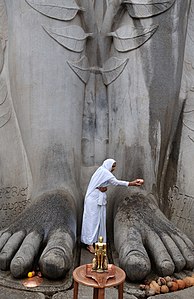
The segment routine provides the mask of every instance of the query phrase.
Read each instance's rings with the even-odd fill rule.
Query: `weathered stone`
[[[40,293],[31,292],[27,291],[21,291],[13,289],[9,289],[4,287],[0,287],[0,293],[1,299],[11,299],[9,298],[16,299],[45,299],[45,298],[44,294]]]
[[[79,291],[78,295],[79,299],[85,299],[92,298],[93,294],[93,292],[92,288],[87,288],[89,287],[79,285]],[[107,288],[105,291],[105,295],[107,299],[117,299],[118,297],[118,290],[115,288]],[[63,292],[54,295],[52,298],[53,299],[72,299],[73,297],[73,290],[62,293]],[[135,296],[124,293],[123,296],[124,299],[138,299]]]
[[[193,203],[193,169],[190,165],[193,142],[192,116],[188,119],[185,115],[192,115],[193,85],[193,20],[192,15],[194,0],[147,1],[143,3],[132,1],[49,0],[49,4],[46,0],[0,0],[0,167],[0,215],[2,219],[0,241],[2,249],[0,269],[10,269],[15,278],[24,276],[34,267],[40,267],[45,277],[52,279],[61,279],[75,266],[74,257],[76,242],[79,238],[84,193],[91,174],[102,161],[110,155],[117,161],[117,176],[124,179],[138,177],[145,177],[145,185],[137,191],[132,188],[128,190],[118,189],[109,192],[108,213],[108,225],[109,239],[113,249],[117,251],[119,262],[131,280],[142,280],[153,270],[163,275],[194,267],[193,243],[187,237],[193,238],[193,207],[188,209],[189,205]],[[169,208],[168,197],[177,205],[174,195],[170,196],[169,191],[179,189],[178,203],[181,193],[185,209],[183,215],[176,214],[173,203]],[[188,237],[175,226],[179,218],[187,220],[179,226]],[[24,229],[25,234],[23,243],[18,235]],[[185,100],[188,109],[182,114]],[[189,155],[186,150],[189,141]],[[185,194],[189,201],[185,204]],[[181,124],[183,114],[185,120]],[[172,218],[175,223],[168,221]]]

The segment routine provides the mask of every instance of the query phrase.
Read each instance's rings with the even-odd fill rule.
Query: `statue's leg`
[[[144,190],[137,190],[145,196],[134,196],[132,200],[128,199],[123,201],[119,210],[115,205],[114,236],[114,242],[120,258],[120,263],[125,270],[130,279],[135,280],[143,279],[150,271],[152,263],[155,264],[156,270],[163,275],[172,274],[176,268],[177,272],[186,267],[191,269],[194,265],[194,258],[191,241],[163,216],[162,211],[166,201],[164,197],[164,184],[173,137],[176,130],[181,108],[181,104],[179,100],[179,95],[182,73],[182,65],[184,53],[184,43],[180,42],[182,36],[186,36],[186,29],[185,16],[189,8],[189,1],[175,1],[172,7],[155,17],[133,19],[130,25],[141,30],[142,26],[149,32],[150,23],[159,25],[154,34],[146,41],[131,51],[120,51],[131,47],[128,41],[122,41],[122,47],[115,38],[113,51],[117,58],[129,59],[127,65],[119,77],[108,86],[110,109],[110,144],[109,151],[118,163],[118,176],[131,179],[142,176],[145,180]],[[128,196],[119,190],[113,198],[112,203],[121,201],[121,197]],[[133,11],[129,8],[123,15],[121,25],[126,25],[130,17],[126,12]],[[136,190],[130,188],[127,192],[129,199]],[[118,20],[114,30],[119,28]],[[134,13],[140,12],[134,9]],[[137,34],[134,29],[133,34]],[[117,36],[123,32],[118,32]],[[151,201],[155,204],[151,206]]]
[[[194,8],[194,1],[191,1],[190,17],[189,17],[187,34],[185,51],[183,68],[183,72],[180,96],[185,103],[183,113],[179,123],[173,150],[170,160],[169,167],[169,174],[174,172],[173,176],[167,175],[166,184],[169,200],[165,210],[166,214],[169,215],[170,219],[194,241],[194,187],[193,183],[194,173],[193,161],[194,141],[194,125],[193,121],[194,117],[194,68],[193,69],[194,61],[194,42],[193,38],[194,26],[193,18]],[[179,171],[176,172],[176,167]]]
[[[33,268],[33,261],[39,259],[39,254],[43,250],[39,263],[40,268],[45,276],[52,278],[58,278],[65,275],[72,265],[73,259],[73,249],[75,244],[77,223],[76,215],[76,208],[81,208],[82,198],[79,187],[79,181],[81,165],[81,144],[84,83],[76,77],[67,62],[80,60],[83,53],[80,52],[79,41],[70,44],[73,38],[74,42],[78,37],[76,32],[80,27],[80,18],[75,15],[67,21],[57,20],[56,16],[50,16],[49,11],[44,5],[33,8],[33,2],[21,0],[17,1],[7,0],[6,4],[9,35],[7,45],[8,68],[7,77],[9,82],[19,133],[17,137],[17,143],[21,142],[29,167],[25,169],[26,173],[31,179],[28,183],[31,190],[31,204],[2,235],[2,243],[7,237],[7,242],[0,256],[1,260],[6,266],[1,266],[2,269],[10,267],[12,274],[16,277],[21,277]],[[56,38],[66,33],[69,37],[65,45],[60,43]],[[10,246],[13,247],[8,255],[4,254],[4,249],[9,250]],[[57,3],[54,12],[59,18],[58,12]],[[72,11],[67,9],[64,15],[67,16]],[[51,32],[57,31],[53,38]],[[41,13],[43,8],[44,14]]]

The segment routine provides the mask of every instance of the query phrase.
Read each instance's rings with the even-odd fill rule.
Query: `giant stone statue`
[[[132,281],[141,280],[151,272],[151,264],[160,275],[170,275],[175,271],[194,268],[193,228],[194,224],[194,189],[193,184],[194,176],[192,156],[194,137],[193,113],[194,109],[194,53],[194,23],[193,18],[194,0],[5,0],[0,0],[0,184],[0,215],[1,219],[0,256],[0,270],[9,270],[16,279],[25,276],[32,268],[33,263],[37,262],[44,276],[57,279],[65,276],[72,266],[79,236],[84,193],[91,174],[106,157],[113,157],[117,162],[117,176],[123,179],[144,178],[146,183],[139,190],[119,188],[109,191],[108,220],[111,247],[118,255],[119,263]]]

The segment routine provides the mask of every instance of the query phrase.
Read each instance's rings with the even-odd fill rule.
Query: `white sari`
[[[84,211],[83,216],[81,238],[81,242],[86,243],[84,244],[91,245],[98,241],[99,236],[103,236],[103,241],[106,242],[106,211],[107,197],[105,192],[101,192],[97,187],[105,187],[109,185],[121,185],[128,186],[128,182],[124,181],[118,181],[115,177],[111,172],[112,166],[116,161],[112,159],[106,159],[103,163],[95,172],[92,176],[88,186],[85,198],[84,205]]]

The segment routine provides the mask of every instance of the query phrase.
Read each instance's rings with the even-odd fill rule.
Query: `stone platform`
[[[22,285],[22,280],[17,280],[11,277],[10,272],[0,272],[0,299],[65,299],[73,299],[73,287],[72,272],[66,280],[62,281],[49,281],[43,278],[43,282],[39,287],[33,288],[27,288]],[[191,287],[184,290],[171,293],[152,296],[146,298],[144,292],[139,289],[139,284],[133,284],[126,281],[124,285],[124,299],[189,299],[194,299],[194,287]],[[93,289],[79,284],[79,299],[88,299],[93,297]],[[81,253],[81,257],[80,264],[91,263],[93,255],[84,249],[82,249]],[[107,288],[105,292],[105,299],[118,299],[118,293],[117,289],[113,287],[114,288]]]

